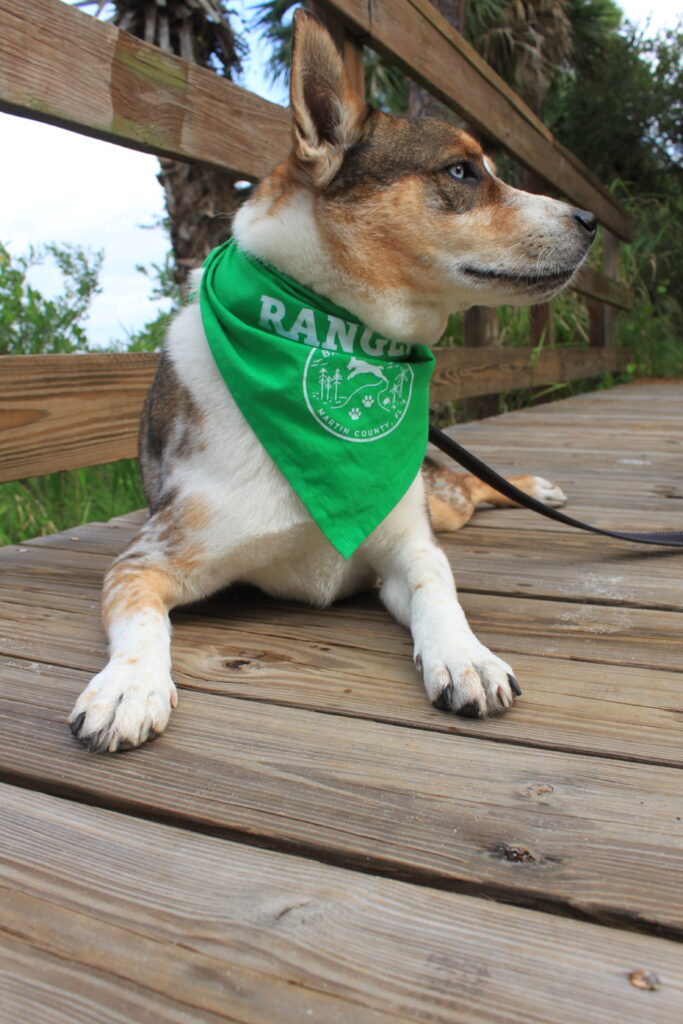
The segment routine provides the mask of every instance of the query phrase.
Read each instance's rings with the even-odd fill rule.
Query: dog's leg
[[[455,532],[469,521],[478,505],[486,503],[502,508],[517,507],[516,503],[502,495],[490,486],[472,475],[455,473],[427,459],[423,467],[423,472],[428,493],[428,506],[433,528],[436,532]],[[529,475],[507,478],[521,490],[551,507],[560,507],[566,503],[566,497],[559,487],[541,477]]]
[[[110,647],[110,661],[80,695],[69,719],[73,734],[95,752],[122,750],[137,746],[161,733],[168,723],[171,710],[177,703],[176,689],[171,677],[169,610],[175,606],[204,596],[228,582],[226,569],[218,575],[199,545],[184,542],[177,516],[171,516],[168,509],[149,519],[128,550],[109,568],[104,581],[102,616]]]
[[[480,643],[472,632],[457,598],[455,584],[446,556],[434,541],[424,507],[423,482],[418,478],[402,501],[364,544],[367,557],[382,579],[381,598],[396,618],[412,630],[415,664],[422,673],[429,700],[438,708],[471,717],[500,713],[511,705],[515,696],[521,692],[510,667]]]

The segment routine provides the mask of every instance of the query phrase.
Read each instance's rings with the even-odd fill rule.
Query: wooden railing
[[[0,0],[0,109],[151,153],[223,167],[249,180],[263,176],[289,149],[289,112],[201,68],[140,41],[57,0]],[[314,6],[330,24],[357,89],[362,90],[361,46],[366,43],[380,52],[570,201],[594,212],[605,229],[603,273],[586,268],[574,286],[589,299],[591,348],[459,348],[439,350],[431,397],[437,402],[583,378],[623,369],[628,355],[612,347],[615,309],[628,309],[632,298],[616,277],[619,241],[631,239],[630,216],[582,164],[553,138],[550,131],[426,0],[325,0]],[[157,360],[155,354],[0,356],[0,481],[116,460],[135,454],[139,412]],[[481,340],[471,336],[465,341],[475,345]]]

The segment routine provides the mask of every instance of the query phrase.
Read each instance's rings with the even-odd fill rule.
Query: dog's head
[[[235,218],[235,234],[242,245],[305,284],[355,312],[376,329],[400,340],[436,342],[450,313],[473,305],[530,304],[545,301],[568,283],[582,261],[595,234],[595,217],[551,198],[529,194],[501,182],[475,139],[445,121],[392,116],[372,109],[354,94],[331,36],[313,16],[301,10],[295,14],[291,77],[293,148],[291,156],[266,178]]]

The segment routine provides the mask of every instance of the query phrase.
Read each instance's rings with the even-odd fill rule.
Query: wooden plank
[[[261,178],[288,152],[290,143],[290,120],[288,111],[257,96],[212,73],[143,42],[57,0],[0,0],[0,110],[33,118],[156,155],[203,162],[228,169],[245,178]]]
[[[680,718],[680,673],[563,659],[549,659],[543,654],[508,653],[525,693],[514,712],[492,723],[446,716],[430,708],[411,662],[406,637],[376,609],[368,615],[384,650],[361,637],[349,645],[340,632],[354,624],[344,618],[328,621],[325,645],[300,641],[292,628],[269,633],[263,615],[278,616],[279,608],[255,608],[250,630],[226,616],[220,621],[176,615],[173,651],[174,677],[182,692],[187,690],[361,718],[430,731],[477,737],[485,740],[683,767],[683,749]],[[0,655],[0,672],[12,675],[17,685],[39,702],[37,682],[51,700],[52,681],[74,670],[85,684],[105,663],[105,646],[99,622],[99,601],[78,599],[68,587],[59,592],[27,590],[13,615],[7,614],[5,587],[0,594],[3,629],[20,629],[19,616],[36,616],[36,625],[23,631],[24,645],[14,642],[12,655]],[[56,609],[68,607],[60,635],[57,615],[44,615],[42,608]]]
[[[140,412],[159,357],[154,353],[87,354],[12,356],[0,356],[0,481],[27,477],[43,473],[103,463],[133,456],[137,453],[137,437]]]
[[[683,893],[671,883],[683,871],[683,825],[678,814],[680,770],[634,763],[624,772],[624,762],[450,736],[350,718],[185,691],[168,732],[151,746],[113,758],[91,756],[68,737],[64,720],[85,674],[65,671],[59,679],[37,677],[29,691],[8,671],[2,677],[0,770],[6,779],[52,793],[225,836],[249,836],[252,841],[326,861],[534,907],[553,907],[599,920],[674,936],[683,936]]]
[[[0,482],[136,456],[140,412],[158,360],[156,353],[93,353],[85,354],[25,356],[3,356],[0,383]],[[431,399],[435,402],[619,371],[629,359],[625,349],[602,351],[566,347],[538,352],[530,348],[501,349],[494,347],[470,350],[457,348],[437,350],[437,368],[432,382]]]
[[[228,1019],[264,1024],[312,1019],[335,1023],[429,1020],[437,1024],[518,1024],[519,1020],[571,1024],[578,1018],[590,1024],[616,1019],[625,1024],[677,1024],[683,987],[680,948],[671,942],[564,919],[558,944],[558,922],[544,914],[374,877],[151,823],[9,787],[2,787],[0,884],[6,887],[1,922],[12,937],[5,966],[6,1022],[30,1019],[16,1010],[15,993],[30,989],[36,1018],[52,1022],[80,1021],[83,1003],[91,1007],[87,1020],[143,1020],[183,1020]],[[635,987],[633,973],[640,970],[657,977],[657,991]],[[71,1016],[64,1004],[78,977],[80,997]],[[24,965],[19,988],[15,963]]]
[[[367,42],[463,117],[486,137],[491,137],[523,164],[534,170],[576,204],[592,211],[600,221],[626,241],[632,238],[631,217],[599,181],[572,155],[552,138],[548,131],[509,88],[427,0],[392,0],[392,4],[370,4],[368,0],[368,23]],[[352,19],[359,0],[324,0],[324,5]]]
[[[633,292],[619,281],[600,272],[589,266],[582,266],[570,286],[577,292],[591,298],[597,299],[610,305],[627,311],[631,309],[633,304]]]
[[[622,370],[628,361],[629,353],[623,349],[593,350],[572,347],[537,350],[532,348],[501,348],[495,347],[472,349],[462,348],[445,348],[436,350],[437,365],[432,381],[430,400],[436,402],[573,380]]]

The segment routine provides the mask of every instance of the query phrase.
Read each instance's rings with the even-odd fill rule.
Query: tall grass
[[[145,506],[146,502],[143,494],[136,460],[130,459],[104,465],[54,473],[19,481],[0,484],[0,545],[15,544],[32,537],[69,529],[90,521],[104,521]]]

